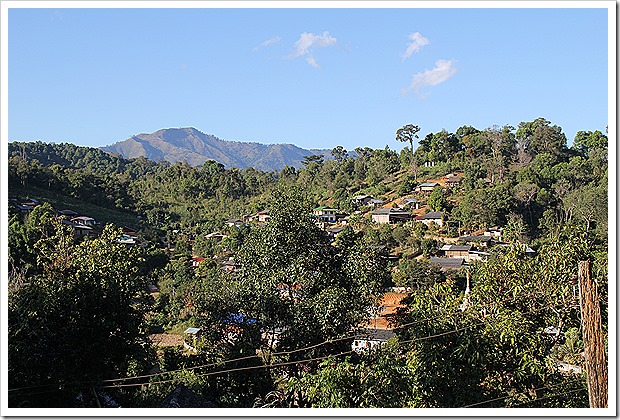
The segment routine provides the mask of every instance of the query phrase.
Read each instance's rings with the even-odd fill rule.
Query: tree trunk
[[[608,408],[608,381],[607,363],[604,350],[604,341],[597,284],[591,280],[591,272],[590,261],[580,261],[578,274],[580,291],[580,302],[582,317],[583,336],[585,355],[585,366],[587,374],[589,398],[589,403],[591,408]]]

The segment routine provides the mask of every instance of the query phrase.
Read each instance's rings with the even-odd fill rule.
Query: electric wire
[[[134,379],[141,379],[184,371],[193,370],[205,367],[210,367],[260,357],[259,355],[252,355],[234,359],[186,368],[152,374],[112,379],[97,382],[97,384],[103,383],[123,381]],[[466,330],[473,327],[485,324],[486,320],[481,322],[441,333],[398,342],[398,346],[413,342],[427,340]],[[328,340],[314,345],[292,350],[275,353],[271,356],[290,354],[314,348],[331,343],[364,336],[363,334],[356,334],[336,339]],[[212,375],[223,373],[227,373],[239,370],[247,370],[269,368],[304,362],[305,361],[292,361],[278,364],[253,366],[228,370],[209,372],[197,375],[197,376]],[[148,385],[149,384],[164,383],[176,380],[175,379],[156,382],[145,382],[134,384],[108,385],[103,387],[107,388]],[[11,392],[22,390],[53,386],[58,386],[58,384],[49,384],[45,385],[35,385],[27,387],[14,388],[7,391]],[[400,325],[399,327],[403,327],[439,318],[446,314],[442,314],[437,316],[423,319]],[[78,382],[71,384],[65,385],[66,388],[74,388],[77,386],[92,386],[93,382]],[[63,389],[58,389],[41,391],[32,393],[20,393],[16,396],[32,395],[35,394],[58,392]],[[319,360],[331,357],[335,357],[346,354],[352,354],[354,350],[334,355],[329,355],[314,359],[307,359],[308,361]],[[548,306],[529,311],[526,313],[532,313],[551,308],[554,306]],[[486,316],[491,318],[492,314]],[[458,314],[458,311],[453,314]]]
[[[259,354],[233,359],[190,367],[181,368],[173,370],[144,375],[106,379],[97,383],[105,383],[121,381],[126,381],[136,379],[142,379],[157,376],[161,376],[166,374],[217,366],[261,357]],[[278,352],[270,354],[273,357],[287,355],[316,348],[321,346],[349,339],[353,339],[363,337],[364,333],[357,333],[357,334],[345,336],[345,337],[327,340],[323,342],[309,346],[297,349]],[[8,392],[12,392],[29,389],[33,389],[45,387],[58,386],[58,384],[46,384],[42,385],[35,385],[9,389]],[[418,320],[401,325],[397,328],[404,328],[404,327],[439,318],[444,314]],[[90,386],[94,382],[83,382],[73,383],[65,386],[85,385]]]
[[[511,396],[511,394],[504,394],[503,396],[494,398],[463,406],[460,408],[469,408],[481,405],[492,402],[503,400]],[[531,390],[534,392],[546,389],[553,389],[565,384],[572,383],[579,381],[579,378],[574,378],[567,381],[558,384],[536,388]],[[521,392],[520,394],[525,394],[525,392]]]

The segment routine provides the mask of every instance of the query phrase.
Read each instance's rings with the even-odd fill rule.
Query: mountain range
[[[165,160],[172,163],[185,160],[189,164],[193,166],[200,166],[207,160],[213,160],[223,164],[227,168],[235,167],[241,169],[249,167],[265,171],[280,170],[286,166],[301,167],[304,156],[322,154],[327,159],[331,157],[330,150],[312,149],[304,149],[291,144],[265,144],[250,142],[227,141],[218,138],[213,135],[204,133],[194,128],[174,128],[162,129],[152,133],[144,133],[132,136],[126,140],[108,146],[100,147],[103,151],[119,154],[126,158],[134,158],[142,156],[152,160]]]

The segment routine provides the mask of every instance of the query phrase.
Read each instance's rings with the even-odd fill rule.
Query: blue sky
[[[124,140],[132,135],[172,127],[193,127],[226,140],[290,143],[306,148],[332,148],[339,144],[350,150],[358,146],[402,148],[394,139],[396,130],[409,122],[421,126],[421,136],[444,129],[453,132],[463,124],[482,129],[495,125],[513,125],[543,117],[562,127],[570,143],[578,130],[604,130],[608,122],[608,9],[561,8],[557,7],[546,9],[439,8],[303,9],[84,9],[52,8],[8,9],[8,123],[9,141],[69,142],[81,145],[101,146]]]

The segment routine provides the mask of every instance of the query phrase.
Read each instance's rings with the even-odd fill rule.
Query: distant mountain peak
[[[192,166],[202,165],[206,160],[214,160],[221,163],[227,168],[236,167],[242,169],[249,167],[266,171],[280,170],[286,166],[302,167],[302,161],[304,156],[315,154],[324,154],[327,159],[331,153],[327,150],[306,150],[291,144],[264,144],[253,142],[227,141],[205,133],[193,127],[182,127],[161,129],[151,133],[143,133],[132,136],[126,140],[102,147],[103,151],[119,154],[126,158],[135,158],[141,156],[154,160],[166,160],[172,163],[185,160]]]

